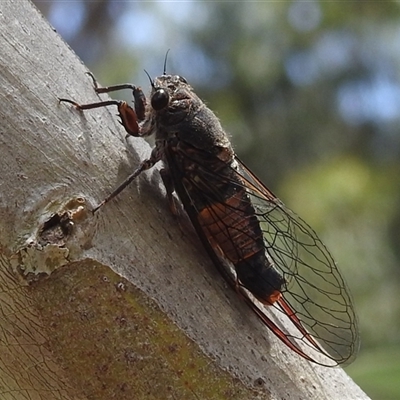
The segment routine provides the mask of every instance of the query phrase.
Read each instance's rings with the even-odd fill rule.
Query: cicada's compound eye
[[[169,96],[168,92],[164,89],[161,88],[156,90],[151,99],[151,105],[153,109],[157,111],[161,110],[167,106],[169,102]]]
[[[184,77],[177,75],[176,78],[183,83],[187,84],[187,81]]]

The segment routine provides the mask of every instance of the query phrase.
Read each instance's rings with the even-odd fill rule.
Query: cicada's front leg
[[[73,105],[79,110],[86,110],[116,105],[121,119],[120,123],[123,125],[128,135],[139,137],[151,134],[152,130],[145,127],[142,128],[139,122],[144,121],[146,117],[145,113],[146,109],[146,98],[141,88],[130,84],[123,84],[101,88],[99,88],[96,80],[92,74],[88,73],[93,80],[94,88],[97,93],[104,93],[126,89],[132,90],[134,101],[134,109],[128,105],[125,101],[110,100],[87,104],[80,104],[70,99],[60,98],[59,101],[69,103]],[[143,161],[137,169],[129,176],[108,196],[96,207],[92,210],[95,212],[101,207],[116,196],[138,176],[144,171],[149,169],[162,159],[163,146],[163,142],[157,142],[153,150],[149,159]]]
[[[99,88],[96,80],[92,74],[88,73],[93,80],[94,88],[97,93],[106,93],[126,89],[132,90],[134,101],[134,109],[124,101],[112,100],[105,101],[87,104],[80,104],[72,100],[63,98],[59,98],[59,102],[66,102],[74,105],[79,110],[85,110],[110,106],[111,105],[117,105],[119,116],[121,118],[120,122],[124,127],[128,134],[137,137],[142,136],[141,129],[139,123],[145,119],[146,98],[140,87],[137,87],[131,84],[122,84],[103,88]]]

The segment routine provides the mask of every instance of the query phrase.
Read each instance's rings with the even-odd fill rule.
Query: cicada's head
[[[162,75],[162,76],[155,78],[152,84],[151,100],[151,104],[152,108],[156,111],[160,111],[168,107],[176,105],[179,100],[190,99],[191,94],[193,90],[187,82],[186,79],[178,75]]]
[[[156,78],[151,82],[152,88],[150,98],[150,113],[158,122],[159,128],[165,128],[172,127],[189,118],[191,112],[195,112],[201,102],[194,92],[191,86],[187,83],[186,79],[178,75],[163,75]]]

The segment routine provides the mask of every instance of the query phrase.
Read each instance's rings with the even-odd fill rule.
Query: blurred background
[[[362,345],[359,356],[346,370],[372,399],[400,399],[400,120],[400,2],[360,1],[205,2],[70,1],[34,1],[44,15],[87,65],[102,85],[131,82],[146,89],[150,86],[143,68],[152,76],[162,75],[165,52],[170,49],[166,73],[183,75],[218,116],[229,133],[239,156],[288,206],[312,225],[334,254],[353,294],[360,323]]]

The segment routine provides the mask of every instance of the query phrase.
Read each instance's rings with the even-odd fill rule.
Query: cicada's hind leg
[[[160,173],[164,186],[165,186],[167,198],[170,210],[172,214],[176,219],[179,227],[182,233],[187,237],[187,233],[192,231],[193,227],[188,218],[186,218],[186,213],[183,212],[183,209],[177,198],[173,194],[175,190],[171,176],[167,168],[160,169]]]
[[[160,170],[160,175],[161,177],[166,190],[167,198],[171,212],[176,218],[179,214],[178,208],[177,204],[176,199],[173,195],[174,189],[175,191],[174,187],[170,174],[166,168],[164,168]]]

